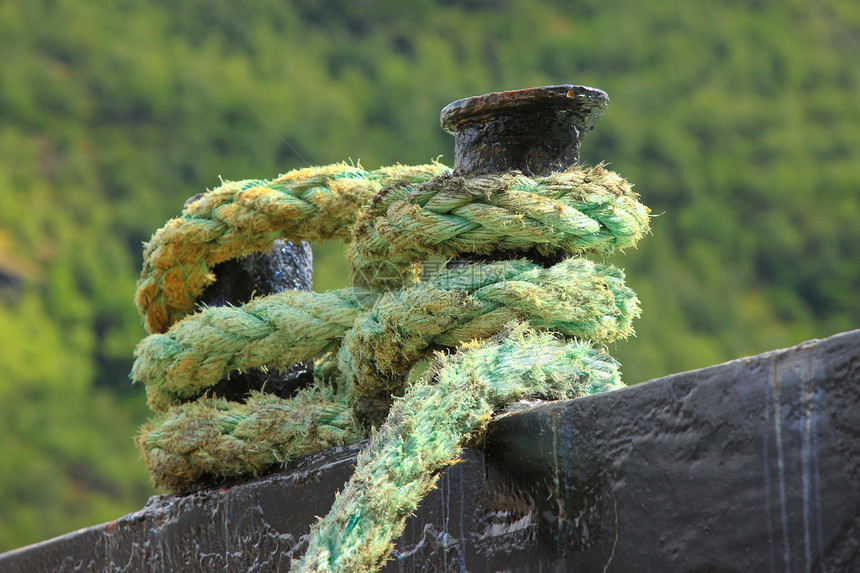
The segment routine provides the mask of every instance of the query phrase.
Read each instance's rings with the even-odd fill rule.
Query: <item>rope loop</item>
[[[375,571],[386,559],[406,520],[443,470],[455,462],[463,445],[482,434],[495,412],[520,399],[564,399],[620,387],[617,363],[599,346],[630,335],[640,306],[619,268],[581,258],[587,254],[602,256],[634,246],[649,232],[649,212],[627,182],[603,166],[575,167],[546,177],[528,178],[517,172],[469,177],[459,176],[443,165],[394,166],[371,171],[343,163],[292,171],[272,180],[228,181],[192,201],[149,240],[135,301],[150,334],[136,348],[132,379],[145,385],[154,416],[135,437],[156,486],[178,491],[198,481],[256,475],[296,457],[370,438],[353,476],[328,515],[313,527],[308,552],[292,566],[294,571]],[[277,240],[348,239],[354,287],[320,293],[293,291],[256,298],[241,306],[195,309],[195,300],[214,279],[211,267],[222,261],[267,249]],[[240,403],[209,396],[209,389],[232,372],[254,368],[282,368],[313,359],[315,383],[287,399],[255,392]],[[443,269],[420,281],[421,263],[436,258]],[[546,267],[521,256],[526,253],[555,257],[556,263]],[[416,365],[430,359],[426,375],[409,382]],[[504,260],[480,261],[481,255]]]

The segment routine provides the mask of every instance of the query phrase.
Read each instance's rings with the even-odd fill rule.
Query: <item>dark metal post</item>
[[[197,302],[208,306],[241,305],[256,296],[262,296],[287,290],[312,290],[312,251],[308,242],[294,243],[277,240],[270,250],[227,261],[216,265],[213,270],[217,280],[203,292]],[[297,390],[313,382],[313,364],[309,362],[300,362],[285,370],[264,370],[256,368],[230,374],[205,391],[209,394],[240,402],[252,391],[264,391],[287,399]]]
[[[543,176],[564,170],[578,163],[580,143],[585,134],[592,130],[608,105],[609,99],[605,92],[591,87],[572,85],[556,85],[486,94],[459,100],[448,105],[441,111],[441,126],[455,137],[455,175],[474,175],[498,173],[517,169],[527,176]],[[524,257],[546,266],[558,262],[564,255],[546,257],[534,251],[512,252],[464,256],[462,261],[499,260]]]
[[[441,113],[441,124],[444,129],[455,136],[455,173],[466,175],[502,172],[508,170],[519,170],[530,176],[540,176],[563,170],[578,162],[580,141],[598,122],[610,100],[604,91],[584,86],[557,85],[494,93],[458,100],[446,106]]]

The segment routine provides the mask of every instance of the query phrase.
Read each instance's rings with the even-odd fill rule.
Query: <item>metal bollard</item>
[[[217,280],[200,295],[196,302],[207,306],[242,305],[256,296],[263,296],[287,290],[312,290],[312,252],[309,242],[292,243],[278,240],[270,250],[219,263],[212,268]],[[308,361],[295,364],[285,370],[253,368],[243,372],[234,372],[226,376],[215,385],[206,389],[205,393],[234,401],[241,401],[253,391],[263,391],[284,398],[291,397],[298,389],[313,383],[313,363]],[[187,200],[186,204],[198,199],[199,194]]]
[[[585,134],[592,130],[601,117],[609,102],[607,94],[599,89],[575,85],[556,85],[493,93],[457,100],[441,110],[441,124],[444,130],[455,136],[455,175],[476,175],[518,170],[528,176],[544,176],[564,170],[578,163],[580,144]],[[467,262],[526,258],[544,266],[551,266],[564,258],[564,254],[545,256],[532,250],[497,253],[490,255],[469,255],[448,264],[453,267]]]

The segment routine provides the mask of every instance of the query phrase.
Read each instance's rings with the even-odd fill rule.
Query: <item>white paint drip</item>
[[[779,491],[782,533],[784,549],[783,557],[787,573],[791,573],[791,555],[789,541],[786,489],[784,449],[782,430],[782,423],[778,359],[774,362],[773,373],[774,409],[774,416],[778,462]]]

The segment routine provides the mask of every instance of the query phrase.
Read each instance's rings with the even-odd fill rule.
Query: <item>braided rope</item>
[[[285,400],[270,395],[255,393],[243,403],[234,403],[219,399],[205,398],[171,407],[166,415],[150,422],[142,428],[136,442],[157,486],[169,489],[181,489],[209,474],[228,478],[259,473],[275,464],[281,463],[331,447],[355,443],[364,437],[345,402],[320,387],[302,390],[293,399]]]
[[[227,183],[196,200],[150,240],[136,300],[151,333],[138,347],[132,377],[147,386],[148,399],[157,416],[142,428],[136,440],[157,487],[180,489],[206,476],[254,475],[294,457],[372,437],[354,476],[329,515],[314,528],[308,553],[294,568],[303,571],[372,571],[384,560],[406,517],[470,437],[483,431],[495,410],[521,397],[563,398],[617,387],[619,380],[615,361],[589,345],[628,336],[639,310],[636,296],[625,286],[621,270],[572,256],[547,269],[525,260],[466,264],[417,283],[417,263],[426,257],[530,249],[542,254],[607,253],[632,246],[648,232],[648,212],[626,182],[601,166],[572,170],[533,180],[516,173],[466,178],[452,176],[444,166],[397,167],[368,172],[341,164],[292,172],[275,180]],[[322,293],[284,292],[234,307],[207,308],[179,321],[211,278],[211,264],[267,247],[276,239],[342,238],[351,224],[353,241],[350,258],[357,288]],[[287,400],[255,393],[241,404],[199,395],[230,372],[255,367],[281,367],[315,358],[315,384]],[[438,357],[428,376],[408,387],[408,374],[416,362],[436,350],[457,347],[457,353]],[[590,342],[565,342],[567,336]]]
[[[517,173],[466,178],[450,175],[442,175],[422,184],[393,184],[377,194],[353,227],[354,249],[350,254],[356,281],[378,287],[396,287],[414,277],[414,270],[407,264],[434,256],[447,258],[466,253],[487,254],[500,251],[535,249],[541,255],[560,252],[569,254],[589,252],[604,255],[635,245],[648,229],[648,209],[638,202],[630,184],[600,165],[594,167],[579,167],[538,179],[529,178]]]
[[[647,229],[648,209],[638,203],[629,183],[599,165],[595,167],[576,168],[535,180],[519,174],[486,175],[471,178],[443,175],[423,184],[390,186],[376,196],[368,208],[360,216],[353,232],[356,237],[356,248],[364,257],[390,261],[421,260],[433,256],[451,257],[463,253],[490,253],[503,250],[526,250],[537,245],[545,254],[561,250],[566,253],[589,252],[605,254],[634,245]]]
[[[631,322],[639,313],[638,302],[633,292],[624,285],[621,270],[573,257],[547,269],[524,260],[468,265],[442,273],[428,281],[411,287],[385,293],[372,308],[358,317],[353,328],[345,333],[339,357],[341,370],[349,391],[349,398],[360,418],[368,419],[374,425],[381,422],[391,402],[391,395],[401,395],[409,372],[414,364],[435,349],[455,346],[464,341],[486,338],[500,331],[504,324],[515,320],[527,322],[532,327],[603,343],[632,334]]]
[[[214,279],[210,269],[215,264],[269,247],[278,238],[292,241],[349,238],[349,225],[354,223],[360,210],[374,194],[387,185],[403,181],[425,181],[449,170],[441,164],[389,167],[370,172],[344,163],[291,171],[271,181],[257,180],[224,183],[186,206],[181,216],[171,220],[151,238],[144,248],[144,263],[135,299],[148,333],[159,333],[194,310],[194,301]]]
[[[439,356],[431,370],[434,374],[410,387],[403,400],[395,402],[385,424],[374,434],[368,447],[359,455],[354,476],[336,499],[330,513],[313,526],[309,548],[303,558],[293,564],[293,572],[327,572],[331,571],[372,572],[382,565],[393,547],[393,541],[402,533],[405,522],[435,483],[441,470],[456,463],[465,440],[480,438],[496,410],[519,399],[566,399],[620,387],[616,361],[585,343],[561,341],[548,334],[531,331],[519,325],[486,343],[476,345],[450,356]]]
[[[181,400],[196,396],[232,371],[261,367],[282,368],[332,349],[343,338],[340,365],[355,402],[381,395],[384,409],[374,416],[376,423],[387,408],[392,393],[400,393],[411,366],[437,348],[456,346],[459,342],[491,336],[512,320],[526,320],[531,326],[605,343],[632,333],[631,322],[639,313],[636,297],[623,283],[622,271],[574,257],[547,269],[526,261],[518,260],[460,267],[409,288],[387,292],[378,299],[371,294],[349,289],[324,293],[287,292],[256,299],[240,307],[214,307],[183,320],[163,335],[150,335],[136,348],[132,379],[146,385],[150,408],[160,412]],[[363,415],[372,416],[374,408],[358,407]]]
[[[180,321],[165,334],[152,335],[143,340],[136,349],[132,380],[146,385],[149,407],[156,411],[163,411],[169,406],[197,395],[231,372],[260,367],[282,369],[337,347],[345,331],[352,327],[360,312],[370,306],[375,296],[371,293],[345,289],[323,293],[290,291],[255,299],[239,308],[227,306],[210,308]]]

